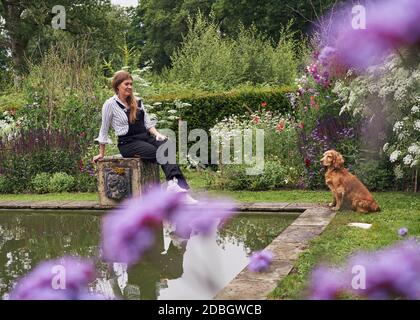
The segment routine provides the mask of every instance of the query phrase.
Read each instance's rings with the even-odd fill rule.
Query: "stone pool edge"
[[[274,255],[272,264],[267,272],[259,273],[250,272],[246,267],[226,286],[214,296],[214,300],[266,300],[268,294],[272,292],[277,286],[278,282],[290,273],[293,268],[295,262],[303,251],[307,248],[309,241],[322,233],[336,215],[336,212],[326,207],[322,206],[313,205],[308,208],[309,204],[292,204],[296,211],[300,211],[304,210],[295,221],[279,234],[265,249],[271,251]],[[287,210],[287,207],[281,210]]]
[[[117,206],[102,206],[96,201],[8,201],[0,200],[0,210],[58,210],[56,209],[65,210],[87,210],[102,211],[111,210]],[[250,212],[266,212],[270,214],[277,212],[282,212],[297,213],[313,207],[313,204],[303,203],[273,202],[245,202],[241,203],[237,202],[235,209],[243,213]]]

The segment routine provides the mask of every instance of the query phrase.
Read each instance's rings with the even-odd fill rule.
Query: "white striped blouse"
[[[119,99],[116,94],[105,102],[102,108],[102,121],[99,136],[94,140],[100,144],[112,144],[113,142],[109,137],[109,127],[112,126],[117,136],[121,136],[126,134],[128,132],[129,128],[128,118],[125,112],[117,103],[117,101],[124,105],[124,103]],[[149,128],[155,127],[157,120],[151,120],[144,107],[143,103],[141,102],[140,110],[144,110],[144,122],[146,129],[151,129]]]

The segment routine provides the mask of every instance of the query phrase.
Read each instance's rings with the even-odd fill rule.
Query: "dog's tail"
[[[375,201],[361,200],[360,202],[359,200],[357,207],[361,209],[363,209],[359,211],[368,212],[380,212],[381,210],[377,203]]]

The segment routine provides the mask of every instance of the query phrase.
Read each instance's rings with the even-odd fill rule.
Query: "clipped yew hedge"
[[[183,121],[188,121],[188,130],[196,128],[208,130],[212,127],[220,120],[233,114],[240,115],[257,110],[262,108],[261,104],[266,102],[265,110],[273,111],[277,111],[283,114],[292,113],[293,111],[290,103],[285,93],[295,92],[295,88],[291,87],[283,87],[271,88],[251,88],[219,93],[198,92],[194,93],[190,92],[184,94],[180,93],[157,96],[151,96],[146,99],[147,103],[152,104],[156,102],[162,102],[161,109],[174,109],[174,101],[177,100],[191,104],[191,106],[180,109],[179,115]],[[177,121],[172,129],[177,130]]]

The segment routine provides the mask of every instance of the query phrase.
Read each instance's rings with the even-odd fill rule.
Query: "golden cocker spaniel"
[[[339,210],[344,207],[348,207],[355,211],[363,213],[381,211],[378,205],[375,201],[372,195],[359,179],[343,167],[344,159],[341,154],[334,150],[328,150],[322,156],[321,163],[327,170],[325,176],[325,182],[333,194],[333,202],[328,205],[333,208],[331,210]]]

